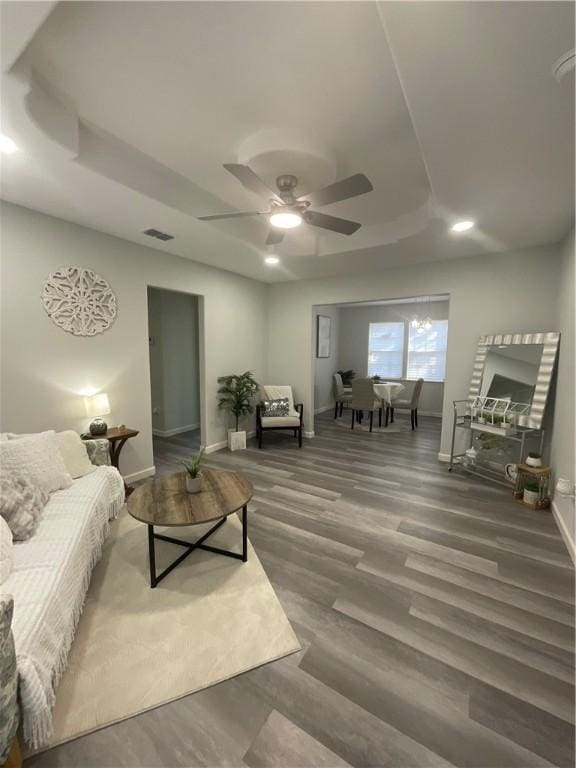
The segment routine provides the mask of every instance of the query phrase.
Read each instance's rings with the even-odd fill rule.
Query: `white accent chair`
[[[358,422],[361,423],[364,411],[370,413],[370,426],[369,431],[372,432],[373,428],[373,415],[376,410],[379,415],[379,427],[382,427],[382,403],[375,393],[373,380],[369,378],[354,379],[352,383],[352,421],[351,428],[354,429],[356,415],[358,412]]]
[[[273,400],[287,398],[289,402],[289,412],[287,416],[266,416],[262,414],[262,408],[259,403],[256,408],[256,434],[259,448],[263,448],[263,432],[271,430],[290,430],[298,440],[298,446],[302,448],[302,441],[304,425],[303,420],[303,403],[295,404],[291,385],[262,385],[260,389],[260,400]]]
[[[352,399],[352,389],[350,388],[344,387],[341,375],[338,372],[333,375],[333,384],[335,404],[334,418],[336,419],[338,415],[342,416],[344,405],[350,406]]]

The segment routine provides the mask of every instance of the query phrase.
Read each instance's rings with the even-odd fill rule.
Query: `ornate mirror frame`
[[[480,336],[475,357],[469,392],[469,400],[473,401],[475,397],[479,397],[484,366],[488,349],[495,345],[543,345],[541,359],[532,403],[528,414],[519,415],[517,420],[518,426],[541,429],[544,414],[547,402],[551,382],[554,371],[560,336],[559,332],[541,332],[524,334],[510,333]]]

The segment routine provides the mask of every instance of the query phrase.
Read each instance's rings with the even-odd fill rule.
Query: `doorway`
[[[172,472],[174,460],[186,458],[199,451],[202,442],[201,413],[200,338],[199,296],[191,294],[152,287],[148,287],[148,318],[153,446],[156,472],[161,474],[168,461],[172,461]]]
[[[383,440],[394,440],[397,433],[408,439],[432,442],[439,447],[444,404],[450,296],[445,294],[349,302],[313,307],[313,365],[315,433],[345,434],[348,438],[351,430],[350,390],[346,389],[337,409],[336,386],[350,387],[353,379],[373,378],[377,397],[381,394],[393,405],[393,401],[415,403],[418,417],[422,417],[418,426],[411,407],[395,407],[394,423],[384,424],[374,432]],[[334,374],[339,374],[340,379],[335,381]]]

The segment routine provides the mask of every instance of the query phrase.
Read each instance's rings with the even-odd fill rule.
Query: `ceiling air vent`
[[[144,234],[162,241],[168,241],[174,239],[174,236],[162,232],[153,228],[151,228],[144,231],[143,234]]]

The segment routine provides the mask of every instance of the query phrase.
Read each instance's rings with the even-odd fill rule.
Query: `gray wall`
[[[153,288],[148,288],[148,309],[150,345],[150,361],[153,433],[168,436],[200,427],[199,331],[198,299],[193,295]]]
[[[339,354],[340,314],[338,307],[330,306],[314,307],[313,313],[314,333],[314,357],[316,353],[316,315],[323,315],[331,317],[331,352],[329,358],[315,358],[314,365],[314,404],[315,412],[320,412],[332,408],[334,404],[333,391],[333,375],[339,368],[338,360]]]
[[[415,314],[429,314],[432,319],[447,319],[449,315],[449,301],[442,302],[398,304],[378,306],[356,307],[340,307],[340,328],[339,369],[355,369],[358,376],[367,376],[369,325],[375,322],[395,322],[411,320]],[[441,415],[443,402],[444,384],[437,382],[425,382],[419,405],[420,412]],[[407,353],[407,346],[405,346],[405,356]]]
[[[128,442],[122,452],[121,469],[126,474],[150,472],[153,464],[147,302],[148,285],[200,295],[201,312],[202,432],[205,444],[212,445],[226,440],[227,418],[217,408],[217,376],[252,369],[259,380],[266,379],[267,330],[266,311],[267,286],[261,283],[117,238],[4,202],[1,207],[2,226],[1,343],[3,364],[1,372],[0,431],[26,432],[47,429],[85,429],[87,422],[80,392],[89,386],[109,393],[112,412],[108,420],[113,425],[121,422],[140,430],[140,436]],[[90,266],[107,278],[118,296],[118,315],[111,329],[93,338],[75,337],[56,327],[45,314],[40,298],[44,278],[59,266],[76,264]]]
[[[555,299],[557,314],[557,328],[561,333],[556,390],[556,402],[554,414],[551,456],[551,464],[556,478],[563,477],[572,481],[576,480],[575,437],[575,267],[575,252],[574,229],[563,243],[557,293]],[[554,508],[560,527],[572,543],[572,553],[574,556],[575,528],[575,511],[574,500],[556,495],[554,499]]]
[[[313,430],[314,419],[311,410],[313,399],[313,306],[319,305],[445,293],[450,296],[448,350],[440,453],[444,456],[449,453],[452,416],[452,400],[467,397],[474,356],[479,335],[506,331],[529,332],[537,330],[555,330],[557,325],[556,297],[558,288],[559,247],[549,246],[466,259],[450,260],[391,269],[376,273],[270,285],[268,330],[269,334],[268,357],[269,377],[277,381],[291,381],[306,405],[306,430]]]

